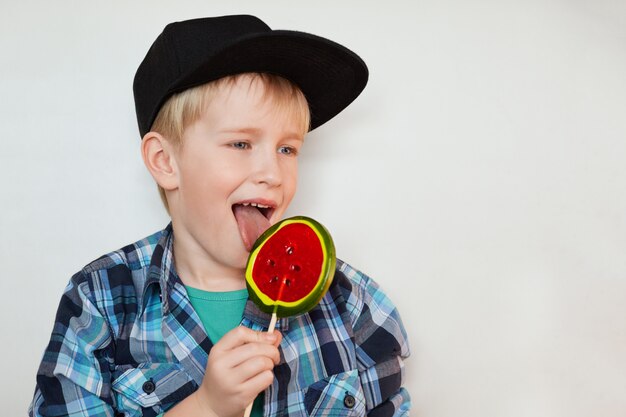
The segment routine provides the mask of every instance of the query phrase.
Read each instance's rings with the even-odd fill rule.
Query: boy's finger
[[[236,376],[237,380],[241,381],[243,383],[255,377],[259,374],[266,371],[272,371],[274,367],[274,363],[270,358],[262,356],[256,356],[248,359],[232,369],[232,371]]]
[[[258,332],[243,326],[238,326],[224,335],[214,347],[224,351],[226,350],[230,350],[247,343],[257,343],[274,344],[279,336],[274,333]]]
[[[264,370],[259,372],[254,375],[252,375],[241,383],[240,387],[244,391],[252,393],[252,400],[257,395],[268,387],[273,382],[274,378],[274,374],[272,370]]]
[[[229,368],[233,368],[240,365],[246,361],[256,357],[261,357],[268,358],[275,366],[280,360],[280,354],[277,348],[271,344],[253,342],[238,346],[225,352],[224,353],[221,358],[225,367]]]
[[[276,330],[274,330],[273,333],[276,337],[276,339],[274,343],[272,344],[277,347],[278,347],[282,341],[283,338],[282,333]]]

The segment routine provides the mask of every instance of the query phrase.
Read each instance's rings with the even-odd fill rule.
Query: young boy
[[[253,16],[228,16],[171,23],[155,41],[136,73],[134,88],[144,163],[154,178],[172,220],[166,229],[88,264],[72,278],[62,297],[51,338],[37,375],[37,386],[29,414],[33,416],[242,416],[247,405],[254,401],[253,415],[280,416],[334,415],[375,416],[408,415],[409,397],[402,385],[403,359],[409,354],[405,331],[395,308],[372,280],[339,260],[331,288],[317,307],[303,315],[280,319],[273,334],[266,333],[270,318],[248,300],[243,273],[249,250],[259,234],[282,217],[296,191],[297,157],[307,132],[334,117],[359,95],[367,81],[367,68],[358,56],[334,42],[306,33],[273,30]]]

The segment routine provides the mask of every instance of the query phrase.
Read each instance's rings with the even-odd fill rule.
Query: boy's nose
[[[265,184],[271,187],[275,187],[280,185],[282,180],[282,176],[279,164],[278,155],[274,152],[268,153],[258,159],[256,165],[254,173],[254,181],[260,184]]]

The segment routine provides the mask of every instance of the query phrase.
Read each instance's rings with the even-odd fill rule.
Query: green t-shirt
[[[196,312],[199,316],[206,331],[213,344],[217,343],[227,332],[240,325],[242,319],[243,313],[248,297],[248,293],[246,289],[223,292],[211,292],[185,286],[192,305]],[[253,417],[263,417],[263,402],[264,396],[262,391],[255,399],[251,415]]]

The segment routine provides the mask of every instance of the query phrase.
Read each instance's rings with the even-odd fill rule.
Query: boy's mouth
[[[273,203],[253,201],[242,201],[244,202],[234,204],[232,207],[233,212],[236,219],[242,240],[247,251],[250,252],[254,243],[262,233],[270,227],[270,219],[275,209]]]

